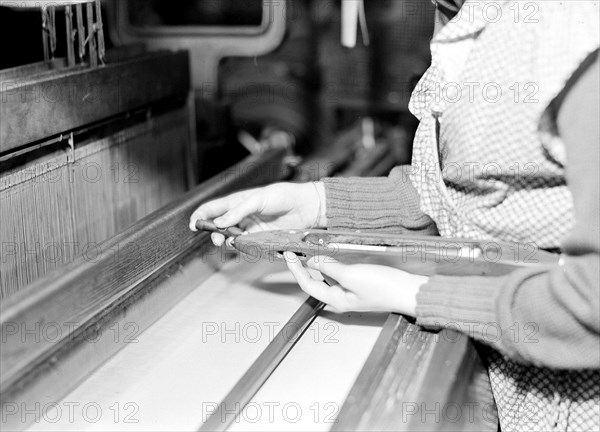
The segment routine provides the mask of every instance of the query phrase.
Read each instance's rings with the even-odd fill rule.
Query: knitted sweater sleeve
[[[408,233],[430,235],[437,235],[437,229],[433,221],[421,211],[419,197],[409,178],[409,166],[402,166],[394,168],[388,177],[374,178],[326,178],[322,180],[325,184],[327,227],[331,229],[347,229],[374,230],[401,233]]]

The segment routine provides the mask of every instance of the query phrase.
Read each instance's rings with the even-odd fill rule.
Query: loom
[[[214,248],[207,233],[191,233],[188,228],[189,214],[204,201],[233,191],[283,180],[306,181],[325,175],[383,175],[397,162],[389,156],[389,137],[380,133],[381,126],[368,119],[336,135],[330,147],[300,157],[292,152],[302,129],[273,121],[262,124],[246,105],[242,112],[263,127],[259,139],[247,146],[253,152],[211,176],[203,175],[201,161],[210,153],[203,138],[211,134],[198,128],[198,113],[215,103],[219,60],[227,56],[259,56],[281,45],[286,27],[286,2],[263,2],[263,22],[256,28],[223,29],[215,26],[199,32],[189,28],[135,28],[130,25],[128,1],[71,0],[58,3],[21,1],[1,6],[32,9],[40,16],[43,53],[41,61],[0,70],[0,239],[2,246],[0,290],[2,339],[0,397],[2,430],[476,430],[496,430],[496,413],[484,369],[471,341],[455,332],[429,333],[395,314],[333,314],[300,292],[280,262],[260,261],[226,248]],[[401,130],[393,135],[404,144],[410,140],[410,131]],[[440,420],[429,424],[422,419],[437,408]],[[472,414],[454,416],[447,407],[456,407]],[[287,112],[300,115],[303,111],[286,106]]]

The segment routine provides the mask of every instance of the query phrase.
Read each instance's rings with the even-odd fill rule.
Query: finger
[[[284,254],[288,267],[304,292],[320,301],[325,303],[336,309],[341,309],[343,306],[340,301],[343,297],[343,289],[339,286],[329,286],[323,282],[317,281],[311,278],[309,273],[302,265],[298,257],[294,254],[290,252],[285,252]]]
[[[238,205],[229,210],[223,215],[214,220],[214,222],[219,228],[224,228],[236,225],[248,216],[258,212],[262,209],[263,205],[261,194],[252,194],[245,199]]]
[[[320,272],[318,273],[322,275],[321,278],[330,286],[336,286],[340,285],[339,282],[328,276],[324,275]]]
[[[226,239],[225,240],[225,236],[219,233],[212,233],[211,235],[211,239],[214,245],[219,247],[222,246]]]
[[[333,285],[330,283],[329,283],[319,271],[311,269],[312,268],[305,267],[309,274],[312,279],[315,280],[323,282],[324,281],[328,283],[329,285]]]
[[[190,222],[189,226],[192,231],[197,231],[196,224],[197,220],[212,220],[223,215],[232,208],[238,205],[247,195],[251,194],[250,190],[235,193],[206,203],[197,208],[190,217]]]
[[[309,267],[319,271],[324,275],[329,277],[344,285],[351,272],[349,272],[349,266],[338,262],[327,256],[314,256],[308,260],[307,264]]]

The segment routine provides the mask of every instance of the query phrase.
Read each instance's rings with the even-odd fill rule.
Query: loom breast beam
[[[469,338],[450,329],[446,329],[439,333],[426,332],[397,314],[390,314],[384,325],[377,341],[339,412],[331,431],[359,430],[364,431],[446,431],[451,430],[496,432],[497,426],[493,397],[486,370]],[[469,415],[452,416],[443,414],[434,422],[424,422],[425,408],[436,410],[438,406],[446,414],[445,407],[459,407],[465,412],[468,406],[473,408]],[[411,410],[418,405],[418,413]]]

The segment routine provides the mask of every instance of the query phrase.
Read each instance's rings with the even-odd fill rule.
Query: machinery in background
[[[343,153],[347,161],[369,158],[377,159],[376,153],[385,146],[393,165],[410,163],[412,136],[416,127],[416,120],[408,111],[408,101],[414,87],[430,63],[429,40],[433,32],[434,6],[428,2],[395,1],[381,2],[366,2],[366,16],[369,28],[373,29],[368,47],[359,43],[355,48],[344,48],[340,43],[341,21],[341,2],[321,2],[314,0],[289,0],[287,4],[287,32],[281,46],[271,53],[257,58],[229,57],[222,62],[219,75],[219,99],[235,129],[242,129],[258,137],[265,126],[275,127],[288,132],[295,138],[297,152],[302,155],[325,154],[329,151],[337,161]],[[343,138],[351,130],[360,128],[365,118],[373,119],[378,126],[380,147],[372,155],[360,143],[365,141],[359,138],[349,145],[348,140]],[[340,139],[346,143],[347,147],[337,145]]]
[[[242,43],[233,36],[222,41],[224,46],[232,45],[237,40],[238,54],[230,47],[212,50],[220,55],[217,72],[207,66],[192,71],[195,91],[201,179],[206,179],[247,155],[239,136],[240,131],[260,141],[264,130],[278,129],[292,136],[295,152],[303,156],[324,153],[350,129],[357,127],[364,117],[372,117],[381,128],[383,136],[395,136],[398,128],[410,137],[406,140],[385,142],[396,164],[409,163],[411,154],[411,137],[417,123],[408,110],[408,101],[413,88],[430,63],[429,40],[433,30],[434,6],[428,2],[399,1],[366,3],[366,15],[369,28],[374,29],[369,46],[359,45],[351,50],[340,45],[341,21],[341,2],[320,2],[316,0],[289,0],[285,2],[285,33],[273,31],[280,43],[267,54],[261,55],[262,43],[256,43],[242,54]],[[192,58],[198,60],[205,52],[201,45],[208,43],[207,32],[197,33],[195,42],[190,41],[193,33],[189,23],[207,22],[199,16],[219,17],[219,25],[244,24],[244,33],[251,35],[258,22],[256,15],[261,6],[256,2],[250,2],[237,19],[227,18],[227,10],[235,5],[236,1],[223,2],[219,8],[210,2],[184,2],[181,10],[187,10],[188,18],[168,16],[160,19],[160,11],[168,8],[168,0],[156,0],[145,3],[143,16],[128,22],[124,11],[119,16],[116,41],[143,41],[151,46],[173,48],[193,44]],[[365,155],[364,149],[357,155],[350,146],[347,151],[349,159],[359,159]],[[263,10],[263,23],[271,13]]]

